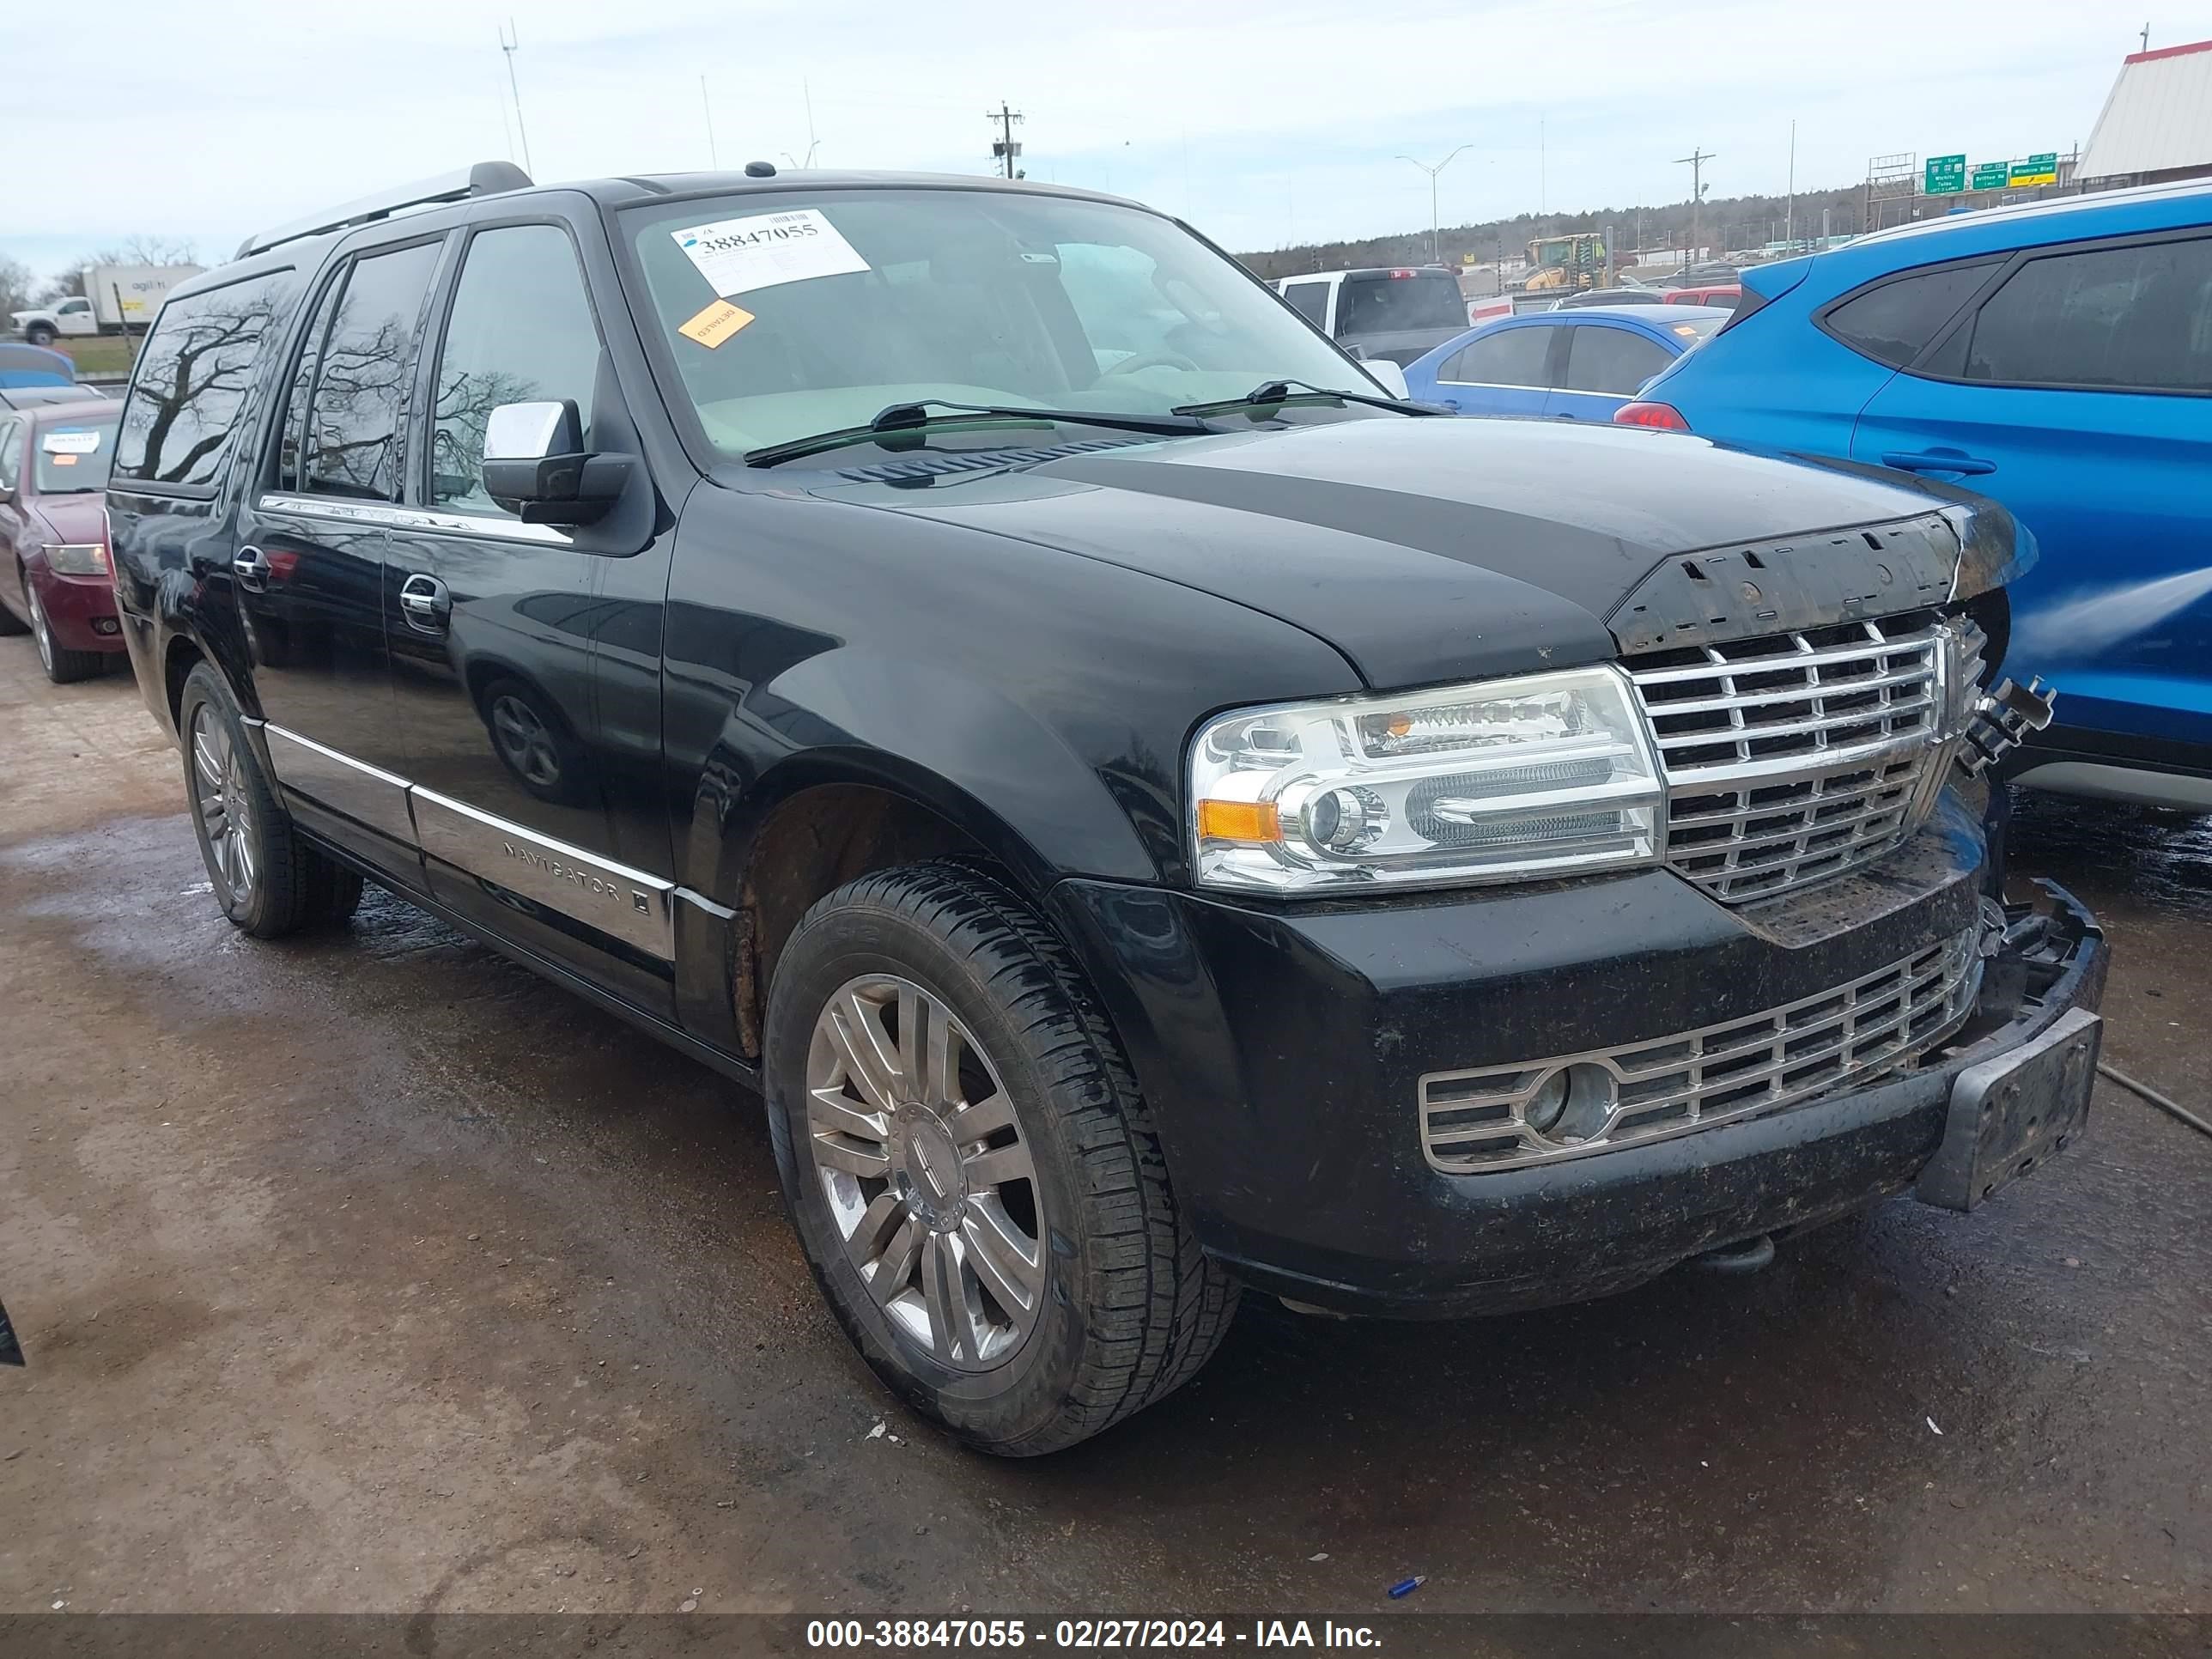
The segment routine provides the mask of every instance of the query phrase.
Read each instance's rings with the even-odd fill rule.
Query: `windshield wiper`
[[[1384,409],[1410,416],[1443,416],[1449,412],[1407,399],[1323,387],[1303,380],[1275,380],[1265,382],[1240,398],[1179,406],[1172,411],[1176,415],[1196,416],[1219,413],[1243,407],[1269,406],[1293,401],[1332,400]]]
[[[932,398],[888,405],[864,426],[836,429],[769,445],[747,452],[742,459],[750,466],[765,467],[836,447],[926,430],[937,426],[969,424],[976,417],[1091,425],[1158,435],[1209,434],[1217,429],[1184,410],[1164,416],[975,404]]]

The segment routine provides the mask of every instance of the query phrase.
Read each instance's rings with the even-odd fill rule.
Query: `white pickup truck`
[[[85,273],[86,295],[64,297],[51,306],[11,313],[9,331],[33,345],[46,345],[58,337],[145,331],[171,288],[201,272],[204,268],[191,263],[168,265],[93,265]]]

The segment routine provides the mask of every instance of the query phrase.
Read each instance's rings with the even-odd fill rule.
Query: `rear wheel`
[[[218,905],[234,925],[257,938],[276,938],[315,922],[340,921],[350,914],[361,897],[362,879],[307,842],[283,811],[250,744],[228,688],[213,668],[202,662],[187,676],[179,710],[191,817]]]
[[[1201,1254],[1170,1188],[1156,1134],[1113,1036],[1061,945],[1009,890],[975,869],[937,863],[866,876],[823,899],[805,917],[778,960],[769,1006],[766,1057],[770,1127],[788,1206],[818,1282],[848,1334],[878,1375],[915,1407],[982,1449],[1016,1456],[1054,1451],[1087,1437],[1181,1385],[1209,1358],[1226,1328],[1237,1299],[1234,1284]]]

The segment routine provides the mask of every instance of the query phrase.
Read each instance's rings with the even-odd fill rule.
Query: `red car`
[[[109,659],[125,651],[110,572],[103,501],[121,407],[113,400],[88,398],[0,411],[0,634],[32,632],[48,678],[58,684],[82,679],[104,671]]]
[[[1741,300],[1743,290],[1739,283],[1668,289],[1661,295],[1661,303],[1688,305],[1733,309]]]

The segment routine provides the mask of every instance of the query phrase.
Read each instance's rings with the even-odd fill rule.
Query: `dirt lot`
[[[1252,1306],[1199,1384],[1095,1443],[1045,1463],[999,1464],[954,1450],[890,1404],[823,1313],[781,1213],[757,1101],[382,895],[343,937],[272,946],[242,940],[215,913],[182,809],[179,769],[122,675],[58,692],[40,678],[27,641],[0,642],[0,1285],[33,1358],[0,1380],[0,1610],[585,1610],[1009,1611],[1379,1607],[1392,1580],[1423,1572],[1419,1609],[2203,1610],[2212,1580],[2212,1143],[2107,1086],[2085,1144],[1972,1218],[1900,1202],[1792,1244],[1756,1279],[1677,1275],[1608,1303],[1455,1328],[1323,1324]],[[2212,1092],[2201,1022],[2212,1000],[2212,832],[2124,813],[2044,807],[2021,822],[2022,863],[2075,884],[2116,939],[2107,1058],[2201,1109]]]

